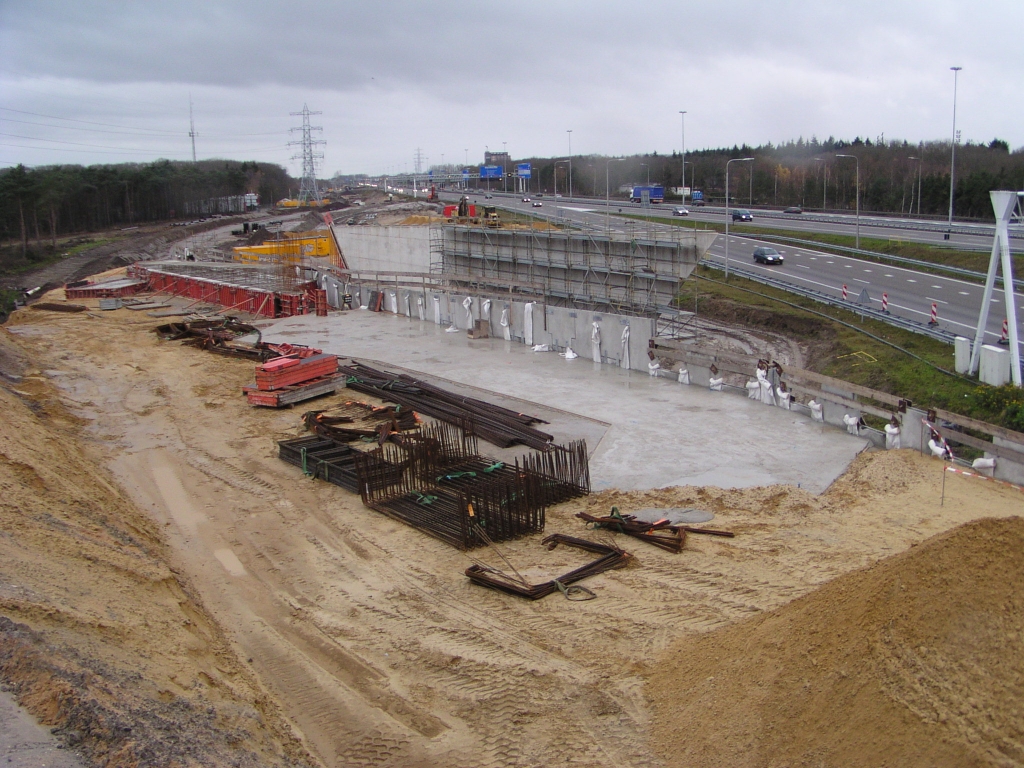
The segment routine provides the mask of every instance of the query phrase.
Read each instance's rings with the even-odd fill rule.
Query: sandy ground
[[[847,473],[822,495],[783,485],[734,490],[691,486],[634,492],[606,491],[549,510],[547,532],[585,533],[574,512],[691,506],[714,512],[714,526],[737,532],[734,540],[691,536],[683,553],[673,555],[628,538],[617,542],[637,556],[632,567],[598,576],[586,583],[599,597],[589,602],[570,602],[557,595],[532,603],[471,586],[463,574],[470,557],[363,507],[357,497],[324,482],[312,482],[276,457],[276,440],[300,434],[300,409],[278,412],[249,408],[239,391],[252,377],[253,365],[159,341],[150,331],[157,321],[123,310],[77,315],[24,311],[0,332],[31,359],[38,393],[51,390],[74,415],[86,459],[112,472],[121,490],[167,545],[167,559],[192,586],[230,647],[323,764],[390,766],[665,766],[678,764],[675,747],[658,738],[670,720],[651,707],[648,687],[692,642],[786,605],[827,583],[976,518],[1018,515],[1024,506],[1020,490],[947,473],[942,504],[942,465],[909,451],[861,454]],[[534,536],[500,547],[532,580],[555,575],[583,562],[584,556],[561,548],[549,553]],[[162,627],[133,628],[139,640],[158,648],[166,640]],[[115,642],[92,651],[125,662],[131,653]],[[949,725],[941,736],[959,745],[967,737]],[[500,566],[493,553],[477,551],[472,556]],[[917,717],[914,710],[894,699],[902,716]],[[729,764],[785,764],[745,761],[739,751]],[[90,601],[104,599],[98,585]]]

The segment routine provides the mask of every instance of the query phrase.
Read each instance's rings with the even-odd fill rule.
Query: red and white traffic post
[[[842,298],[845,302],[847,300],[848,292],[848,288],[846,284],[843,284],[842,289]]]
[[[1008,319],[1004,318],[1002,325],[1001,337],[998,341],[998,344],[1003,345],[1009,345],[1009,339],[1008,332],[1009,328],[1008,323]]]
[[[888,309],[888,297],[887,293],[883,292],[881,300],[881,308],[883,313],[889,314]]]
[[[929,325],[938,325],[937,316],[937,302],[932,302],[931,307]]]

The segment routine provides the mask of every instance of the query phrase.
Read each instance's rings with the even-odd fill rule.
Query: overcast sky
[[[193,99],[197,156],[277,162],[300,174],[290,131],[302,119],[288,114],[309,106],[325,141],[322,175],[410,171],[418,147],[430,163],[480,163],[485,149],[507,149],[515,157],[564,155],[572,153],[612,155],[680,150],[680,110],[684,110],[687,149],[786,141],[797,137],[948,140],[953,128],[954,65],[964,67],[958,76],[957,123],[964,141],[1007,140],[1014,149],[1024,145],[1024,0],[868,0],[850,1],[622,2],[550,0],[279,2],[209,0],[160,2],[0,0],[0,166],[190,159],[189,98]]]

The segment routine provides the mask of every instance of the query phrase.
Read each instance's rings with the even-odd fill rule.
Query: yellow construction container
[[[307,258],[328,258],[333,265],[338,262],[340,255],[333,235],[328,231],[312,233],[281,233],[279,239],[271,240],[259,245],[234,247],[234,261],[300,264]]]

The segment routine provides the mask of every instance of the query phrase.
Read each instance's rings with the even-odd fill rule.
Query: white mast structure
[[[970,361],[969,374],[977,372],[991,305],[997,271],[1002,267],[1002,280],[1008,331],[1012,381],[1015,386],[1022,387],[1021,363],[1012,261],[1009,243],[1008,226],[1016,207],[1018,198],[1024,199],[1024,192],[1002,191],[989,191],[996,219],[995,233],[977,328]]]

